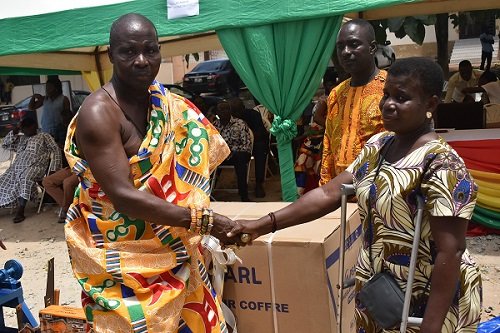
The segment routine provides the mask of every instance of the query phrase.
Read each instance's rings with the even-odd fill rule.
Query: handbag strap
[[[369,222],[369,257],[371,268],[373,274],[375,272],[372,253],[373,235],[373,225],[371,217],[372,205],[371,196],[369,192],[368,197],[368,207],[367,218]],[[370,193],[373,186],[375,186],[375,182],[380,172],[381,167],[385,159],[384,154],[391,145],[394,140],[394,136],[385,142],[379,151],[377,168],[370,189]],[[421,176],[418,181],[417,185],[414,191],[414,195],[422,195],[421,190],[421,186],[423,178],[430,166],[430,165],[437,156],[435,153],[431,158],[428,159],[423,168]],[[426,290],[429,286],[430,278],[425,288]]]

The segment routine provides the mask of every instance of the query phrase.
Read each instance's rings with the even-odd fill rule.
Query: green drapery
[[[231,62],[252,94],[275,115],[271,131],[277,138],[283,201],[293,201],[298,198],[295,178],[293,156],[291,146],[291,141],[297,134],[296,121],[301,115],[317,90],[333,50],[337,33],[342,20],[342,16],[335,16],[299,21],[277,23],[253,27],[224,29],[216,32]]]

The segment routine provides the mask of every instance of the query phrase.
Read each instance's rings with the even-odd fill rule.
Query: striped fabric
[[[72,169],[80,178],[73,204],[69,210],[65,230],[74,273],[84,292],[82,301],[88,321],[96,332],[203,332],[212,333],[227,332],[220,306],[220,300],[211,286],[199,246],[200,237],[190,233],[184,228],[167,226],[129,217],[115,210],[111,202],[93,176],[87,162],[81,158],[74,136],[76,124],[73,120],[66,143],[65,152]],[[208,207],[209,203],[209,176],[211,171],[227,157],[229,150],[217,131],[191,103],[183,98],[169,93],[156,81],[150,88],[152,108],[148,130],[138,154],[130,158],[130,171],[137,190],[151,193],[168,202],[182,206]]]

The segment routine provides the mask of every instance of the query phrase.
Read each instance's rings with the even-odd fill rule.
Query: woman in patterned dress
[[[409,261],[414,233],[413,222],[416,212],[413,195],[418,186],[425,198],[426,207],[423,220],[413,291],[412,304],[420,308],[423,321],[420,328],[409,328],[407,332],[475,332],[480,319],[481,280],[479,270],[471,260],[466,249],[465,232],[475,204],[477,187],[458,154],[440,137],[433,131],[431,124],[432,115],[439,103],[443,80],[441,68],[430,60],[423,58],[409,58],[398,61],[390,68],[380,105],[384,126],[389,132],[380,133],[372,137],[349,168],[327,184],[305,195],[290,206],[254,221],[237,221],[238,225],[229,235],[244,232],[252,234],[252,239],[273,230],[303,223],[320,217],[340,207],[340,184],[354,183],[365,237],[358,259],[356,271],[356,290],[358,291],[370,277],[383,270],[390,271],[405,291]],[[358,332],[379,332],[383,331],[369,315],[363,305],[357,302],[355,314]],[[373,266],[368,252],[371,246]]]

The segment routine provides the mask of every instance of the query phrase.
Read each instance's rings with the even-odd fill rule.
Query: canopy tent
[[[51,1],[53,8],[49,8],[42,12],[26,8],[40,8],[40,3],[32,0],[22,0],[2,5],[0,16],[0,45],[9,46],[0,48],[0,73],[5,75],[12,74],[38,74],[47,72],[39,69],[55,70],[65,74],[77,72],[94,72],[93,76],[103,83],[107,75],[103,72],[111,69],[111,65],[107,59],[106,50],[109,26],[114,19],[122,13],[134,11],[143,13],[152,19],[158,27],[162,46],[162,56],[166,57],[222,48],[214,29],[235,26],[246,26],[339,14],[351,10],[347,17],[362,17],[366,19],[377,19],[391,17],[486,9],[498,7],[497,0],[427,0],[414,2],[410,1],[376,1],[345,5],[339,1],[286,1],[286,5],[278,1],[271,5],[268,1],[255,1],[247,3],[239,1],[212,1],[200,3],[200,16],[169,21],[165,19],[166,11],[165,0],[160,0],[151,2],[141,1],[105,0]],[[374,8],[380,5],[393,5],[389,11],[385,8]]]
[[[66,70],[80,70],[95,82],[94,87],[106,81],[110,74],[110,65],[106,55],[106,47],[110,24],[119,16],[128,12],[139,12],[151,19],[157,28],[162,44],[162,55],[167,56],[220,48],[219,36],[228,55],[252,93],[276,115],[273,130],[278,139],[284,200],[290,201],[296,199],[296,192],[290,143],[296,129],[295,122],[310,99],[319,83],[334,45],[335,37],[343,15],[372,19],[386,17],[493,8],[497,7],[497,0],[477,0],[473,2],[461,0],[429,0],[425,1],[405,0],[292,0],[285,1],[253,0],[213,0],[200,2],[200,15],[167,21],[167,8],[164,0],[75,0],[69,3],[64,0],[54,0],[40,8],[40,3],[35,0],[20,0],[3,5],[0,15],[0,42],[4,47],[0,49],[0,67],[47,68]],[[308,50],[301,50],[299,43],[308,43]],[[388,12],[382,8],[393,6]]]
[[[8,47],[0,49],[1,66],[42,68],[44,63],[50,62],[58,69],[73,70],[78,63],[84,75],[96,82],[93,86],[104,83],[109,75],[109,64],[103,46],[108,43],[110,24],[123,13],[134,12],[147,16],[155,25],[163,43],[185,43],[181,53],[186,53],[190,38],[201,38],[191,35],[215,31],[225,40],[225,48],[232,62],[252,93],[276,115],[273,128],[278,139],[283,196],[286,201],[293,201],[297,196],[290,141],[296,131],[295,122],[311,98],[320,81],[332,51],[337,30],[345,13],[404,3],[410,3],[414,0],[374,0],[366,1],[348,0],[301,0],[279,1],[257,0],[221,0],[201,1],[198,16],[168,20],[165,0],[76,0],[69,4],[63,0],[52,1],[48,8],[41,8],[37,0],[19,0],[4,7],[0,17],[0,42]],[[207,33],[195,44],[212,37],[212,43],[218,43],[213,34]],[[301,52],[297,39],[308,44],[308,52]],[[165,55],[176,47],[162,46]],[[29,66],[19,64],[21,58],[25,59]],[[300,61],[296,61],[289,56],[296,56]],[[188,37],[169,37],[185,35]]]

